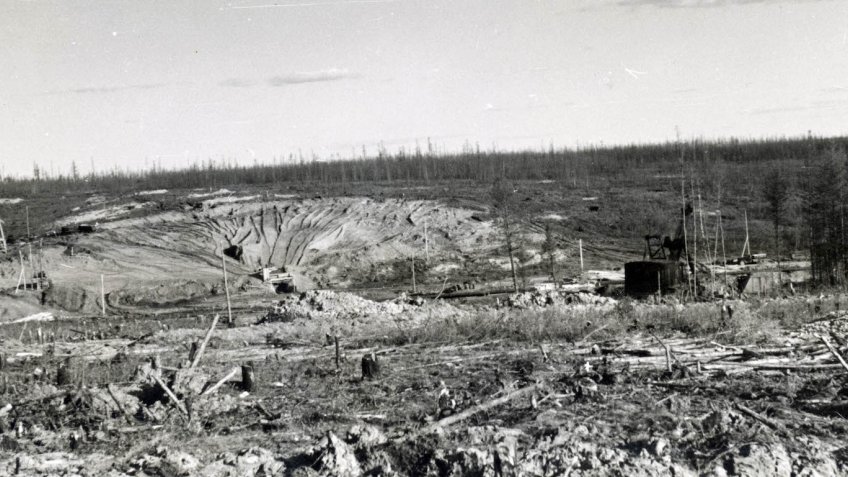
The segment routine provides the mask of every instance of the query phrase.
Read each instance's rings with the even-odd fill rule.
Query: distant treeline
[[[488,183],[499,177],[514,180],[577,180],[592,176],[618,178],[631,175],[638,179],[641,171],[658,171],[702,173],[709,176],[724,169],[723,165],[737,171],[754,174],[764,163],[789,160],[803,163],[821,156],[825,151],[848,148],[848,137],[823,138],[809,137],[793,139],[694,141],[643,145],[588,147],[579,149],[553,148],[546,150],[508,151],[488,151],[468,145],[460,153],[437,153],[433,146],[390,153],[382,149],[376,155],[351,159],[322,160],[292,157],[269,164],[240,165],[231,160],[210,160],[177,170],[164,170],[155,166],[147,170],[131,171],[118,168],[81,175],[75,163],[67,174],[50,175],[35,162],[32,178],[4,178],[0,183],[0,197],[22,197],[44,193],[66,193],[94,191],[124,193],[138,190],[221,187],[241,184],[252,185],[296,183],[302,184],[403,183],[426,183],[457,180],[467,180]]]
[[[848,191],[848,137],[778,139],[674,142],[659,144],[517,151],[487,151],[468,144],[460,153],[440,153],[432,146],[390,153],[381,148],[375,156],[327,160],[292,157],[269,164],[240,165],[231,160],[208,161],[177,170],[152,169],[135,171],[117,169],[81,174],[75,164],[68,174],[51,175],[35,164],[32,177],[0,179],[0,197],[9,198],[91,193],[126,194],[146,190],[236,187],[240,185],[320,191],[331,194],[367,193],[369,185],[396,187],[445,183],[478,183],[487,191],[495,180],[519,181],[553,181],[558,187],[579,189],[582,193],[593,194],[614,189],[634,194],[632,202],[621,209],[643,222],[667,218],[667,205],[649,206],[639,191],[686,195],[686,201],[703,201],[716,209],[730,203],[760,224],[773,224],[772,248],[778,256],[790,250],[809,249],[815,282],[825,285],[848,287]],[[760,240],[766,237],[765,229],[759,228]]]

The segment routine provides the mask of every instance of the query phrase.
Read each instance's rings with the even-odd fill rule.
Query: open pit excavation
[[[188,210],[147,213],[141,217],[125,218],[99,224],[97,232],[58,237],[44,241],[36,252],[40,268],[48,271],[52,285],[42,300],[66,311],[95,313],[100,310],[101,278],[102,274],[107,308],[128,311],[142,307],[168,307],[216,297],[223,287],[221,267],[222,256],[226,257],[236,288],[242,290],[260,285],[262,267],[283,267],[293,276],[297,289],[328,288],[358,288],[408,274],[410,258],[417,256],[423,262],[426,247],[442,267],[450,269],[459,265],[459,257],[466,251],[491,249],[492,226],[471,219],[479,210],[448,207],[433,201],[376,200],[363,198],[262,200],[250,195],[246,200],[210,199],[184,206]],[[20,277],[20,263],[10,256],[2,264],[0,287],[13,290]],[[89,218],[90,213],[83,212],[60,223],[77,223],[80,217]],[[424,224],[428,224],[426,243]]]

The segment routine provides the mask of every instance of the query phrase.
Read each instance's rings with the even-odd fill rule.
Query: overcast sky
[[[256,1],[0,0],[4,14],[0,20],[0,167],[5,174],[31,174],[33,162],[65,174],[74,160],[82,170],[145,167],[155,161],[168,168],[213,158],[268,161],[294,153],[350,156],[383,143],[390,150],[431,140],[440,147],[457,150],[467,141],[487,149],[661,141],[682,137],[765,137],[787,135],[848,133],[848,1],[665,0],[304,0]]]

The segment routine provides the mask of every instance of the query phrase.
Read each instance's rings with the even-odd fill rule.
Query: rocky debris
[[[844,459],[839,463],[838,450],[832,448],[816,438],[808,436],[796,436],[795,440],[798,446],[803,452],[799,454],[789,453],[793,457],[792,464],[792,475],[799,476],[815,476],[837,475],[848,472],[848,460]]]
[[[185,452],[164,447],[160,447],[151,455],[145,455],[137,459],[130,463],[130,468],[137,472],[143,472],[143,475],[175,477],[200,475],[201,463],[197,458],[192,455]]]
[[[741,423],[745,421],[744,417],[736,412],[723,410],[716,410],[707,415],[701,422],[702,431],[704,435],[713,435],[731,433],[734,429],[738,429]]]
[[[594,294],[582,292],[572,293],[564,293],[557,291],[533,291],[513,294],[506,301],[507,306],[514,308],[526,308],[556,306],[569,305],[614,305],[618,302],[615,299]]]
[[[778,444],[770,445],[755,443],[743,444],[737,451],[729,454],[723,464],[726,475],[788,477],[792,475],[792,461],[783,446]],[[719,470],[716,474],[722,474]]]
[[[693,476],[698,474],[692,470],[673,462],[666,456],[652,455],[647,448],[635,453],[613,445],[598,445],[588,441],[580,433],[588,434],[588,429],[582,427],[568,433],[561,430],[551,437],[543,437],[530,448],[520,461],[518,474],[536,476],[566,474],[576,472],[582,475],[632,475],[637,476],[664,475]]]
[[[50,453],[38,454],[34,455],[28,454],[19,454],[4,462],[6,467],[0,467],[0,470],[4,470],[3,475],[77,475],[86,469],[86,462],[81,458],[73,454],[65,452],[52,452]]]
[[[355,455],[352,447],[340,439],[333,432],[328,432],[326,436],[320,440],[310,453],[313,458],[313,468],[319,471],[330,475],[342,477],[354,477],[362,475],[363,471]]]
[[[183,368],[175,371],[173,378],[170,383],[170,387],[178,396],[183,395],[197,395],[201,393],[206,385],[210,380],[209,375],[198,368]]]
[[[218,455],[213,462],[203,467],[199,475],[210,477],[265,476],[281,475],[285,469],[285,464],[269,451],[263,448],[249,448],[236,453],[229,452]]]
[[[341,318],[353,316],[379,315],[398,315],[409,310],[411,305],[399,301],[375,302],[350,293],[321,290],[313,290],[297,295],[292,295],[277,303],[265,319],[266,322]]]
[[[803,337],[808,338],[814,337],[820,335],[828,336],[832,335],[841,336],[848,336],[848,311],[835,311],[829,313],[820,319],[802,326],[799,332]]]
[[[387,442],[387,438],[383,432],[375,426],[366,424],[356,424],[347,431],[346,441],[358,449],[385,444]]]
[[[131,415],[135,414],[139,407],[141,401],[135,396],[130,394],[119,388],[115,387],[110,393],[108,389],[91,389],[91,410],[97,414],[110,413],[119,414],[121,411],[115,401],[117,401],[123,409]]]
[[[119,307],[124,306],[144,306],[153,307],[173,304],[214,294],[219,290],[212,284],[193,280],[173,280],[161,282],[157,285],[127,287],[110,292],[107,297],[107,303],[111,306]]]

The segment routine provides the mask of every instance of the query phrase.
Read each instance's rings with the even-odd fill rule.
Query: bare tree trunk
[[[504,224],[504,232],[510,264],[513,284],[513,291],[517,293],[518,291],[518,285],[516,269],[514,261],[512,238],[512,233],[509,220],[509,213],[505,212],[503,216]]]

